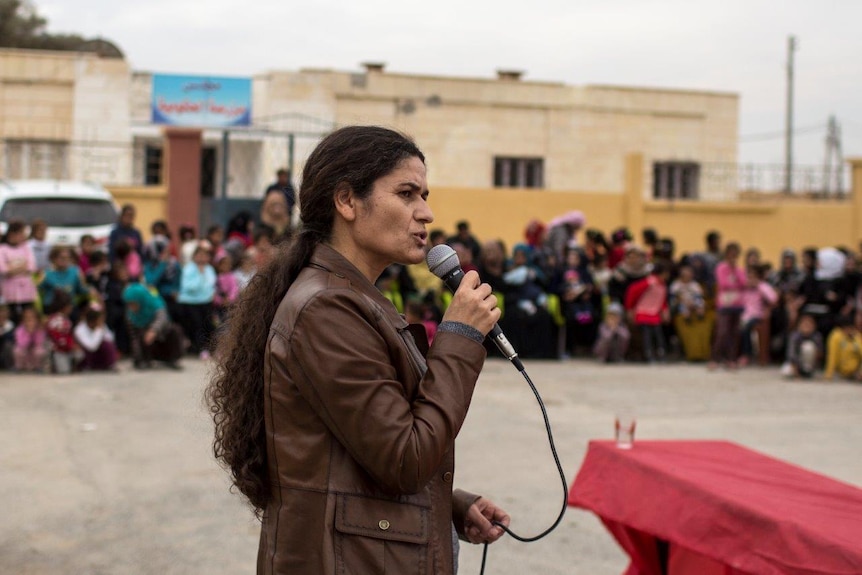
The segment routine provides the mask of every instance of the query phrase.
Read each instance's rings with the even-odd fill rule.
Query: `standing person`
[[[753,266],[747,268],[746,277],[746,288],[743,294],[743,310],[741,318],[741,355],[738,361],[741,366],[746,366],[753,357],[752,334],[767,317],[771,309],[778,301],[778,293],[764,279],[764,271],[762,267]],[[769,341],[760,341],[759,346],[769,346]]]
[[[648,276],[631,284],[626,293],[625,307],[632,316],[632,323],[639,328],[642,335],[644,358],[649,362],[662,361],[666,358],[667,349],[662,324],[669,322],[668,294],[667,283],[669,276],[669,270],[660,262],[655,264],[652,273]]]
[[[25,222],[18,220],[9,221],[6,236],[6,242],[0,245],[0,300],[6,303],[9,307],[11,321],[17,324],[20,320],[24,308],[32,307],[37,297],[37,291],[33,276],[37,269],[36,260],[31,248],[25,238]]]
[[[110,233],[108,241],[108,253],[113,265],[116,254],[117,246],[121,240],[126,240],[130,248],[137,254],[138,258],[142,258],[143,241],[139,230],[134,225],[136,214],[135,207],[131,204],[126,204],[122,206],[117,223]]]
[[[423,156],[412,141],[393,131],[375,127],[345,127],[325,137],[305,163],[300,196],[302,229],[292,243],[280,247],[270,263],[246,289],[228,322],[208,396],[216,426],[215,453],[232,472],[233,482],[262,517],[258,574],[314,575],[337,572],[418,574],[453,574],[457,568],[458,535],[474,543],[495,541],[504,531],[490,522],[508,523],[508,515],[487,499],[452,489],[455,439],[463,423],[485,356],[482,340],[500,316],[490,287],[469,271],[455,294],[425,359],[408,330],[406,322],[374,287],[374,281],[392,262],[415,263],[423,259],[427,224],[432,222]]]
[[[460,244],[471,252],[473,262],[479,262],[481,255],[481,244],[471,232],[469,221],[463,220],[456,223],[456,234],[446,239],[446,243],[454,248],[454,244]]]
[[[44,219],[33,219],[30,225],[30,236],[28,240],[28,244],[32,250],[36,263],[36,270],[40,273],[48,269],[50,262],[49,256],[52,246],[47,240],[47,233],[48,225]]]
[[[180,290],[177,298],[181,316],[181,324],[190,343],[190,351],[195,354],[199,354],[201,359],[209,359],[210,340],[213,330],[213,304],[217,279],[216,272],[210,264],[211,259],[209,250],[203,246],[198,246],[193,255],[192,261],[183,266],[180,282]]]
[[[183,339],[181,329],[171,322],[162,299],[140,284],[133,283],[125,287],[121,295],[127,312],[127,321],[134,369],[150,369],[153,360],[163,362],[172,369],[182,369],[178,362],[183,353]]]
[[[296,203],[296,193],[291,181],[291,173],[286,169],[283,168],[276,171],[276,181],[268,186],[264,194],[265,198],[271,192],[278,191],[283,194],[287,207],[288,218],[292,214]]]
[[[215,292],[213,303],[215,310],[215,316],[218,320],[219,326],[226,318],[229,307],[234,304],[238,297],[240,288],[237,279],[232,270],[233,266],[232,260],[230,255],[226,254],[215,262],[217,275]]]
[[[716,321],[716,332],[709,369],[716,369],[720,361],[733,370],[736,366],[738,345],[740,337],[740,320],[744,305],[743,295],[747,281],[745,272],[738,264],[741,251],[739,244],[732,242],[725,247],[724,258],[715,268],[716,303],[717,316]]]
[[[266,195],[261,206],[260,217],[260,226],[268,229],[272,231],[273,244],[280,241],[288,238],[290,234],[290,213],[288,210],[288,205],[283,194],[279,191],[270,191]]]

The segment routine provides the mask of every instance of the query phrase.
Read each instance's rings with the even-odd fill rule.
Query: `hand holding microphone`
[[[463,278],[455,293],[452,301],[444,315],[444,320],[458,322],[471,326],[486,335],[490,332],[500,318],[501,312],[497,305],[497,300],[489,284],[481,282],[477,272],[470,270]]]
[[[506,358],[510,360],[519,371],[524,372],[524,367],[516,352],[496,322],[502,314],[496,306],[496,298],[492,293],[489,284],[481,284],[477,273],[471,271],[465,275],[455,252],[449,245],[441,244],[431,249],[426,256],[426,262],[431,272],[442,280],[455,295],[453,299],[453,305],[459,296],[467,300],[481,298],[482,303],[487,306],[490,302],[491,309],[494,313],[494,321],[489,333],[487,329],[482,329],[478,326],[463,320],[450,316],[448,309],[445,315],[446,319],[466,323],[488,335]],[[466,284],[465,291],[461,291],[462,284]],[[463,313],[457,309],[456,314]]]

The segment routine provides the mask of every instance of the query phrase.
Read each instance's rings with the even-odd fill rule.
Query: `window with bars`
[[[694,162],[654,162],[653,167],[653,198],[658,199],[697,199],[699,194],[699,187],[700,165]]]
[[[161,146],[146,145],[144,149],[144,185],[160,185],[162,181],[163,150]]]
[[[495,187],[540,188],[544,188],[544,162],[542,158],[495,157],[493,179]]]
[[[68,143],[64,142],[29,140],[5,140],[3,148],[3,176],[10,179],[64,179],[68,177]]]

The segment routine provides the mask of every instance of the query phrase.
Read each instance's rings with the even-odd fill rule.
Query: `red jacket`
[[[63,353],[71,352],[75,347],[75,342],[72,330],[72,324],[69,318],[63,314],[58,312],[49,316],[46,326],[46,330],[49,338],[53,345],[54,350]]]
[[[667,298],[667,287],[663,281],[655,275],[652,274],[635,282],[627,289],[625,301],[625,309],[635,311],[635,324],[642,325],[660,325],[662,321],[662,313],[668,309]]]

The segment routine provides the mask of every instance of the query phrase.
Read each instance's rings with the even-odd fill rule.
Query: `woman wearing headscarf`
[[[261,206],[260,218],[261,226],[266,227],[272,230],[274,234],[274,244],[289,237],[290,233],[290,215],[284,193],[280,190],[271,190],[266,195]]]
[[[152,361],[160,361],[175,369],[180,368],[178,361],[182,355],[182,336],[180,328],[170,321],[163,299],[139,283],[132,283],[125,288],[122,295],[127,311],[127,323],[130,333],[133,362],[136,369],[145,369],[151,367]]]

